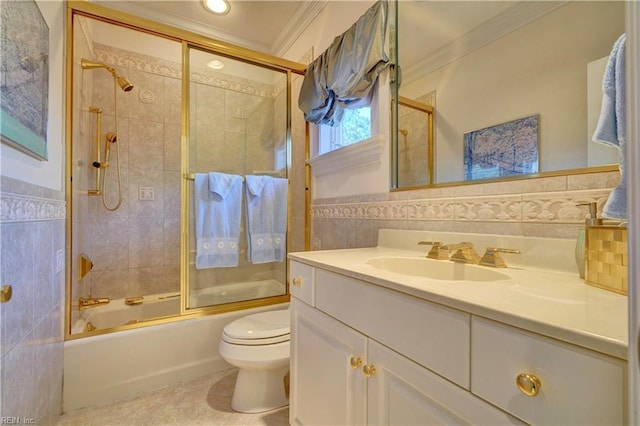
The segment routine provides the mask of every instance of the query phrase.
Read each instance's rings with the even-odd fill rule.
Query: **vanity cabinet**
[[[454,372],[460,350],[467,358],[459,367],[469,375],[469,315],[383,289],[334,273],[319,269],[315,270],[315,307],[294,296],[291,301],[291,358],[290,419],[292,424],[305,425],[424,424],[521,424],[516,419],[488,404],[459,386],[396,351],[405,350],[418,355],[422,362],[431,364],[428,354],[432,355],[434,368],[440,368],[462,382],[468,384],[468,375],[463,381],[459,372]],[[312,271],[298,264],[290,270],[314,276]],[[456,328],[467,328],[460,338],[445,335]],[[412,321],[402,333],[397,330],[398,322]],[[434,332],[437,340],[429,341],[428,335]],[[415,333],[410,339],[406,332]],[[450,320],[452,329],[444,321]],[[393,345],[388,348],[381,341]],[[420,344],[425,353],[420,355]],[[292,280],[299,277],[292,273]],[[420,314],[427,318],[413,317]],[[375,334],[380,341],[371,337]],[[448,363],[442,360],[452,358]]]
[[[292,285],[291,316],[291,373],[290,422],[295,425],[434,424],[489,424],[624,424],[626,363],[621,360],[578,347],[347,276],[291,260],[291,280],[303,278],[297,292]],[[525,377],[519,389],[515,379],[522,373]],[[300,291],[306,283],[311,291]],[[527,396],[522,391],[528,391],[538,395]]]

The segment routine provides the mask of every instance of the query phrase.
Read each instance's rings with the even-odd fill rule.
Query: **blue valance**
[[[336,37],[330,47],[311,63],[306,70],[298,102],[299,107],[304,113],[307,122],[336,126],[340,124],[344,109],[360,108],[370,105],[374,87],[379,74],[388,64],[389,60],[384,50],[388,9],[387,0],[382,0],[377,2],[350,28],[340,36]]]

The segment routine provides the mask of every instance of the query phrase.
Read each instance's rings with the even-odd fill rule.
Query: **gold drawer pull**
[[[364,365],[363,370],[363,374],[368,378],[372,377],[375,374],[376,370],[374,366],[372,365],[366,364],[368,365]]]
[[[526,395],[531,397],[535,396],[540,392],[541,382],[539,378],[532,374],[522,373],[517,376],[516,381],[519,390]]]
[[[362,363],[362,359],[359,357],[351,357],[350,360],[350,364],[352,368],[357,369]]]
[[[292,282],[294,286],[301,286],[303,281],[304,280],[300,277],[295,277]]]

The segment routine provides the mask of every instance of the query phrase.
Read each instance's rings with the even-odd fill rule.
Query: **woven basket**
[[[603,226],[587,226],[585,242],[585,283],[620,294],[628,295],[628,279],[627,264],[628,260],[627,243],[627,227],[601,225]]]

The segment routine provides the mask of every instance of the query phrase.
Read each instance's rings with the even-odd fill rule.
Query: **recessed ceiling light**
[[[213,13],[222,15],[228,13],[230,9],[230,3],[226,0],[203,0],[203,4],[206,9]]]
[[[216,70],[221,69],[225,66],[224,65],[221,61],[217,60],[208,61],[206,65],[211,68]]]

